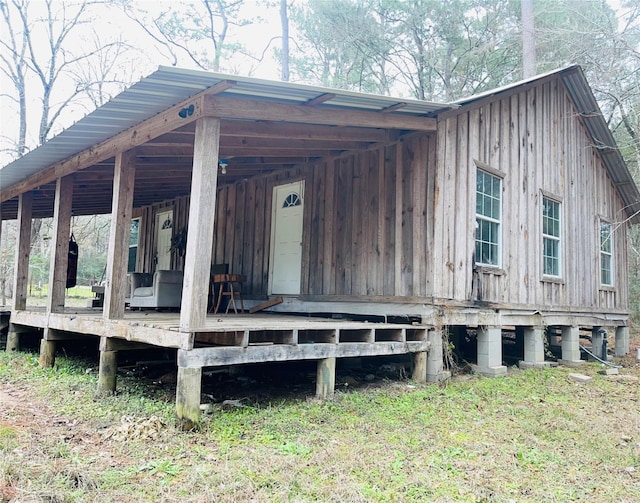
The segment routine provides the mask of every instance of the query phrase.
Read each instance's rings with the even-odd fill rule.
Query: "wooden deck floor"
[[[100,310],[69,308],[63,313],[46,313],[44,309],[32,308],[24,311],[14,311],[10,322],[20,330],[44,329],[44,338],[48,340],[65,339],[71,334],[77,334],[179,349],[179,362],[184,366],[210,366],[243,363],[335,357],[372,356],[426,351],[429,346],[427,339],[428,327],[405,324],[378,323],[314,317],[272,314],[210,315],[203,326],[189,332],[180,331],[179,313],[148,311],[127,311],[121,320],[105,320]]]

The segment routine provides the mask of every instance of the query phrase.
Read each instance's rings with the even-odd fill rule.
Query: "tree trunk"
[[[280,13],[282,32],[282,36],[281,75],[281,81],[289,81],[290,76],[289,69],[289,22],[287,10],[287,0],[280,0]]]
[[[533,0],[521,0],[522,41],[523,45],[523,77],[526,79],[536,75],[536,59],[535,36],[535,28],[534,17]]]

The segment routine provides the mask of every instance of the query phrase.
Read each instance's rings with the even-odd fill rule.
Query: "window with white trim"
[[[547,276],[560,277],[561,273],[561,207],[559,202],[547,197],[543,197],[542,213],[543,239],[543,274]]]
[[[477,264],[482,265],[499,267],[501,263],[501,211],[502,179],[478,168],[476,183],[476,225],[475,258]]]
[[[604,286],[613,286],[613,263],[612,230],[612,224],[608,222],[602,221],[600,223],[600,272],[601,284]]]

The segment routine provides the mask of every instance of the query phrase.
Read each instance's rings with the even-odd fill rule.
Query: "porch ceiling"
[[[374,144],[392,140],[415,129],[415,125],[450,106],[443,104],[378,96],[285,83],[161,67],[157,72],[139,82],[50,141],[0,170],[1,219],[16,219],[19,193],[33,189],[33,218],[52,216],[55,191],[55,179],[62,174],[72,176],[74,182],[73,215],[109,213],[111,209],[113,174],[118,137],[135,130],[142,131],[147,123],[159,122],[162,115],[191,99],[196,105],[196,114],[221,116],[220,158],[228,162],[226,174],[218,172],[218,183],[222,185],[349,151],[363,150]],[[133,143],[137,158],[134,194],[134,207],[189,194],[190,190],[195,122],[187,120],[186,124],[163,128],[159,134],[148,134],[149,141]],[[94,155],[102,147],[108,154]],[[174,120],[177,114],[166,115]]]

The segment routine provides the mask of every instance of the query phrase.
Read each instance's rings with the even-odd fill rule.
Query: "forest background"
[[[636,0],[197,0],[191,1],[131,0],[0,0],[0,162],[3,166],[41,144],[160,66],[168,65],[326,86],[370,93],[445,102],[459,99],[571,64],[581,64],[636,183],[640,182],[640,3]],[[73,217],[72,230],[80,248],[78,282],[87,285],[102,278],[107,256],[109,216]],[[51,219],[34,221],[31,244],[30,288],[37,290],[48,283],[51,231]],[[11,296],[15,243],[15,221],[3,222],[0,252],[0,306]],[[634,319],[640,321],[640,229],[636,225],[630,234],[629,251],[631,309]]]

